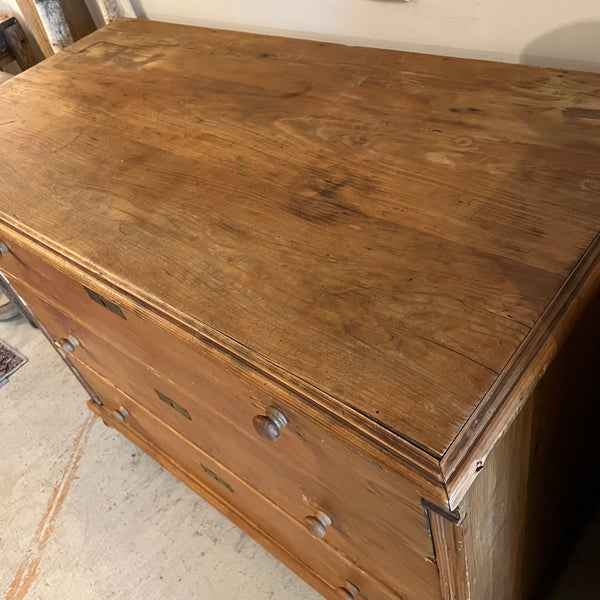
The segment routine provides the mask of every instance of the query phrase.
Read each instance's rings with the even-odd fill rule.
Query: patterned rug
[[[26,358],[13,348],[4,342],[0,340],[0,388],[8,382],[8,377],[27,362]]]

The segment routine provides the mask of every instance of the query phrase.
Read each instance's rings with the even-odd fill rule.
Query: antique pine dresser
[[[548,576],[553,555],[594,498],[594,432],[598,403],[600,172],[600,75],[448,58],[121,19],[15,78],[0,89],[0,141],[3,149],[0,188],[0,271],[89,391],[91,409],[189,485],[328,598],[375,600],[517,600],[528,598]]]

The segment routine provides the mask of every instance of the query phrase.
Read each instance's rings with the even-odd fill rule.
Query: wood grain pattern
[[[440,458],[590,244],[600,223],[597,121],[562,114],[569,106],[597,109],[598,76],[458,60],[122,20],[94,34],[1,94],[0,105],[12,121],[0,134],[27,148],[27,156],[9,164],[0,202],[5,218],[90,270],[101,261],[105,280],[182,319],[194,319],[197,327],[228,349],[245,347]],[[6,202],[16,196],[36,199],[11,210]]]
[[[2,283],[2,288],[6,294],[17,307],[20,313],[28,320],[32,327],[38,328],[53,346],[65,362],[68,367],[89,395],[91,402],[100,403],[93,391],[74,367],[60,347],[56,346],[52,337],[48,331],[31,310],[20,295],[12,286],[10,281],[6,278],[4,274],[0,272],[0,279]]]
[[[66,22],[72,37],[75,41],[80,39],[96,30],[96,27],[86,4],[84,0],[59,0],[59,4],[62,10]]]
[[[456,508],[477,476],[480,466],[484,464],[496,443],[509,428],[513,420],[529,399],[537,385],[578,322],[582,313],[597,296],[600,289],[600,236],[597,236],[572,275],[565,283],[561,291],[548,306],[537,325],[526,338],[520,353],[515,354],[502,374],[488,391],[478,409],[467,422],[441,461],[441,466],[448,491],[450,507]],[[585,350],[579,350],[578,355],[587,356]]]
[[[495,445],[478,477],[471,486],[458,509],[463,519],[458,526],[436,515],[431,520],[433,538],[443,586],[445,580],[453,581],[456,593],[446,592],[446,600],[461,598],[460,591],[474,600],[528,600],[534,597],[547,598],[557,568],[553,568],[553,556],[567,553],[569,539],[594,508],[599,486],[595,475],[599,467],[596,446],[600,391],[600,296],[597,296],[584,312],[571,336],[532,393],[507,432]]]
[[[7,13],[0,12],[0,68],[11,62],[15,59],[14,55],[4,35],[4,31],[8,28],[12,27],[16,22],[16,19]]]
[[[156,449],[151,455],[156,457],[156,451],[169,458],[164,464],[171,471],[176,466],[180,479],[182,470],[185,482],[197,480],[210,490],[211,501],[220,509],[224,505],[230,509],[225,513],[237,523],[242,515],[244,520],[250,518],[254,527],[253,536],[262,541],[270,538],[271,544],[279,546],[274,553],[304,577],[308,572],[321,578],[330,586],[325,593],[326,597],[339,599],[337,588],[343,587],[346,581],[352,581],[361,592],[362,597],[372,600],[390,600],[400,598],[408,600],[441,600],[436,573],[426,589],[419,581],[406,580],[404,589],[396,593],[377,581],[319,540],[311,536],[302,525],[291,519],[274,504],[270,503],[246,485],[233,473],[168,428],[129,398],[121,393],[102,377],[86,368],[84,372],[85,377],[106,405],[101,409],[94,405],[89,406],[127,436],[134,439],[144,450],[149,446]],[[125,407],[130,412],[124,424],[117,423],[112,411]],[[214,478],[211,473],[217,475],[228,487]]]
[[[13,25],[16,21],[16,19],[11,15],[7,13],[3,12],[0,11],[0,33],[4,31],[7,28]]]
[[[200,358],[168,346],[145,363],[139,363],[102,338],[106,336],[118,339],[119,320],[110,327],[103,327],[83,309],[77,310],[82,322],[77,321],[39,299],[35,291],[14,278],[11,283],[56,341],[63,337],[74,336],[80,343],[69,358],[85,379],[90,367],[96,372],[110,374],[111,383],[191,442],[198,446],[266,497],[300,521],[318,508],[325,510],[333,521],[324,541],[397,590],[405,590],[408,582],[413,593],[429,596],[431,583],[437,576],[425,515],[421,507],[419,490],[379,464],[360,455],[342,440],[331,435],[279,399],[261,394],[260,390],[244,389],[232,378],[214,369],[208,372],[201,368]],[[252,418],[273,405],[278,406],[290,421],[277,444],[266,443],[252,429]],[[185,409],[185,415],[168,406],[158,395],[157,390]],[[170,355],[188,366],[185,371],[169,360]],[[146,329],[147,340],[155,337]]]
[[[164,374],[172,380],[184,380],[188,386],[193,386],[200,373],[222,372],[220,381],[227,379],[227,372],[233,373],[238,386],[236,393],[253,397],[257,389],[276,399],[281,399],[295,410],[315,420],[323,430],[342,437],[347,444],[362,452],[384,468],[399,474],[406,481],[411,494],[417,493],[439,504],[447,504],[447,497],[437,461],[418,449],[390,436],[379,424],[372,423],[368,430],[364,418],[359,420],[349,408],[325,411],[314,406],[305,388],[281,373],[273,380],[273,369],[260,371],[249,367],[250,358],[244,354],[237,356],[222,352],[190,327],[185,329],[147,309],[143,304],[104,285],[98,277],[73,267],[60,256],[40,249],[39,244],[0,224],[0,237],[9,247],[10,251],[2,257],[0,266],[11,278],[26,282],[54,306],[67,308],[76,319],[95,323],[98,330],[123,352],[149,364],[154,364],[157,372]],[[126,316],[125,321],[91,300],[83,285],[99,293],[119,306]],[[156,361],[157,356],[162,357],[159,365]],[[58,269],[68,269],[68,275]],[[179,361],[180,356],[189,358]]]
[[[14,149],[4,160],[0,194],[0,267],[56,340],[73,336],[71,362],[105,401],[104,420],[125,422],[119,429],[215,502],[251,525],[255,535],[326,593],[352,597],[354,585],[371,600],[527,600],[545,571],[577,501],[583,504],[594,477],[577,477],[577,464],[596,467],[593,424],[597,422],[600,313],[600,75],[470,61],[120,19],[1,87],[0,142]],[[258,436],[251,423],[274,408],[286,417],[275,444]],[[307,516],[319,541],[303,529]]]
[[[18,6],[25,19],[26,22],[32,32],[35,39],[45,59],[55,54],[55,49],[38,10],[36,4],[35,0],[16,0]]]
[[[0,41],[0,68],[8,64],[14,60],[12,53],[10,49],[6,43],[2,44]]]
[[[440,577],[440,584],[444,600],[473,600],[476,596],[471,595],[470,584],[470,576],[466,559],[465,543],[463,535],[463,529],[461,525],[434,511],[428,510],[429,521],[436,551],[436,556]],[[477,596],[482,600],[486,598],[492,599],[492,596]]]
[[[31,45],[19,23],[16,21],[9,26],[3,29],[2,34],[14,58],[21,69],[23,71],[31,67],[37,63],[33,49]]]

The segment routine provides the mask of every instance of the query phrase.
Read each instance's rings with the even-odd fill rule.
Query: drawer
[[[246,529],[240,519],[253,526],[255,536],[268,539],[286,552],[274,552],[293,568],[299,563],[318,576],[325,584],[316,587],[329,598],[365,600],[389,600],[405,598],[394,594],[327,546],[322,544],[306,532],[304,528],[221,465],[166,426],[133,400],[120,392],[103,378],[87,367],[82,367],[82,374],[103,402],[104,407],[93,407],[103,418],[135,442],[138,436],[169,459],[162,464],[172,470],[171,462],[188,476],[183,478],[188,484],[190,478],[209,490],[211,499],[217,498],[216,506],[222,509],[225,504],[225,514]],[[360,591],[355,596],[348,591],[354,588]],[[301,575],[305,574],[303,569],[298,569]]]
[[[149,365],[139,362],[107,341],[103,336],[112,330],[92,331],[93,322],[82,323],[39,298],[27,285],[13,278],[12,283],[56,341],[73,336],[79,343],[69,358],[82,373],[88,367],[109,377],[112,383],[173,429],[221,463],[288,513],[325,536],[320,542],[347,556],[358,565],[405,594],[405,598],[434,598],[438,588],[437,568],[431,556],[431,544],[422,506],[408,503],[395,487],[398,475],[383,469],[277,398],[263,398],[251,386],[240,396],[237,378],[229,384],[222,376],[217,382],[207,378],[187,379],[188,388],[178,385],[176,379],[165,378]],[[266,407],[275,405],[287,418],[289,424],[281,430],[278,442],[269,442],[260,437],[253,426],[253,417],[264,414]],[[319,510],[328,515],[333,522],[323,530],[315,519]]]

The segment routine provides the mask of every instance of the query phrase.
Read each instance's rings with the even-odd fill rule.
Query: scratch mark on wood
[[[361,77],[357,83],[356,86],[357,88],[361,86],[368,77],[368,75],[364,75],[366,76]]]

